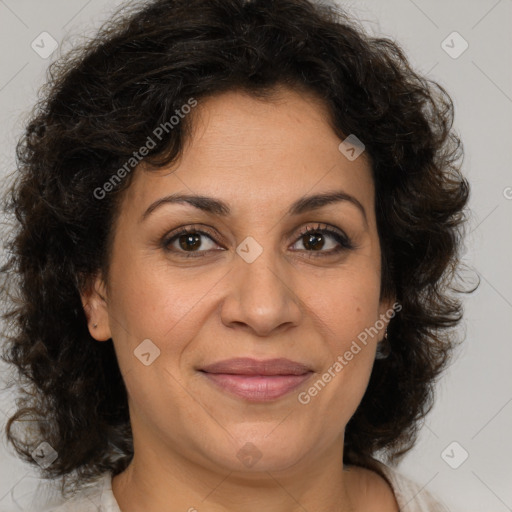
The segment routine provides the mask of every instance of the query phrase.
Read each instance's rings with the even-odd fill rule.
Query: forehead
[[[218,197],[233,205],[234,214],[242,203],[256,205],[260,208],[272,208],[288,199],[339,188],[359,197],[370,205],[373,200],[373,183],[370,164],[364,153],[354,161],[348,160],[338,149],[341,140],[333,130],[327,106],[314,95],[282,88],[270,99],[260,99],[240,91],[230,91],[200,100],[191,117],[191,135],[185,142],[181,157],[167,168],[155,171],[136,172],[126,199],[130,202],[146,205],[168,192],[192,193]]]

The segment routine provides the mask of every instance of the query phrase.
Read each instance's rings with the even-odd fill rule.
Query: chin
[[[244,436],[237,434],[233,435],[237,442],[230,437],[219,452],[220,443],[211,443],[217,447],[215,453],[211,453],[209,457],[217,467],[222,465],[227,471],[257,475],[263,472],[272,472],[285,471],[297,464],[307,453],[304,437],[300,438],[298,431],[287,436],[285,431],[278,436],[271,432],[275,426],[262,432]]]

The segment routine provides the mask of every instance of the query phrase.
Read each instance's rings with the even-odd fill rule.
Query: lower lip
[[[251,376],[247,375],[217,374],[202,372],[206,377],[217,386],[223,390],[250,401],[268,401],[276,399],[288,394],[310,378],[312,372],[300,375]]]

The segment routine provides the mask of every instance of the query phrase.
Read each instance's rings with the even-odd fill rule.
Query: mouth
[[[277,399],[291,392],[309,379],[314,372],[308,365],[282,358],[259,361],[251,358],[237,358],[216,362],[198,370],[207,378],[208,382],[214,385],[217,389],[252,402],[263,402]]]

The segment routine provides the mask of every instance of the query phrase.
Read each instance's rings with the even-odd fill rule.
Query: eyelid
[[[326,232],[330,234],[337,234],[347,239],[348,240],[349,238],[344,231],[337,227],[326,223],[317,222],[315,223],[307,223],[304,227],[299,230],[298,237],[302,236],[309,232],[313,232],[317,231],[322,232]]]
[[[177,252],[183,254],[187,254],[187,251],[172,251],[167,249],[173,241],[174,241],[180,236],[189,233],[197,233],[207,237],[214,243],[219,246],[220,244],[217,239],[218,238],[223,239],[222,235],[215,230],[211,228],[204,227],[200,227],[196,224],[181,226],[172,230],[172,231],[168,233],[162,238],[161,245],[164,249],[170,252]],[[204,253],[209,251],[195,251],[198,253]],[[216,233],[214,235],[210,230],[214,231]]]

